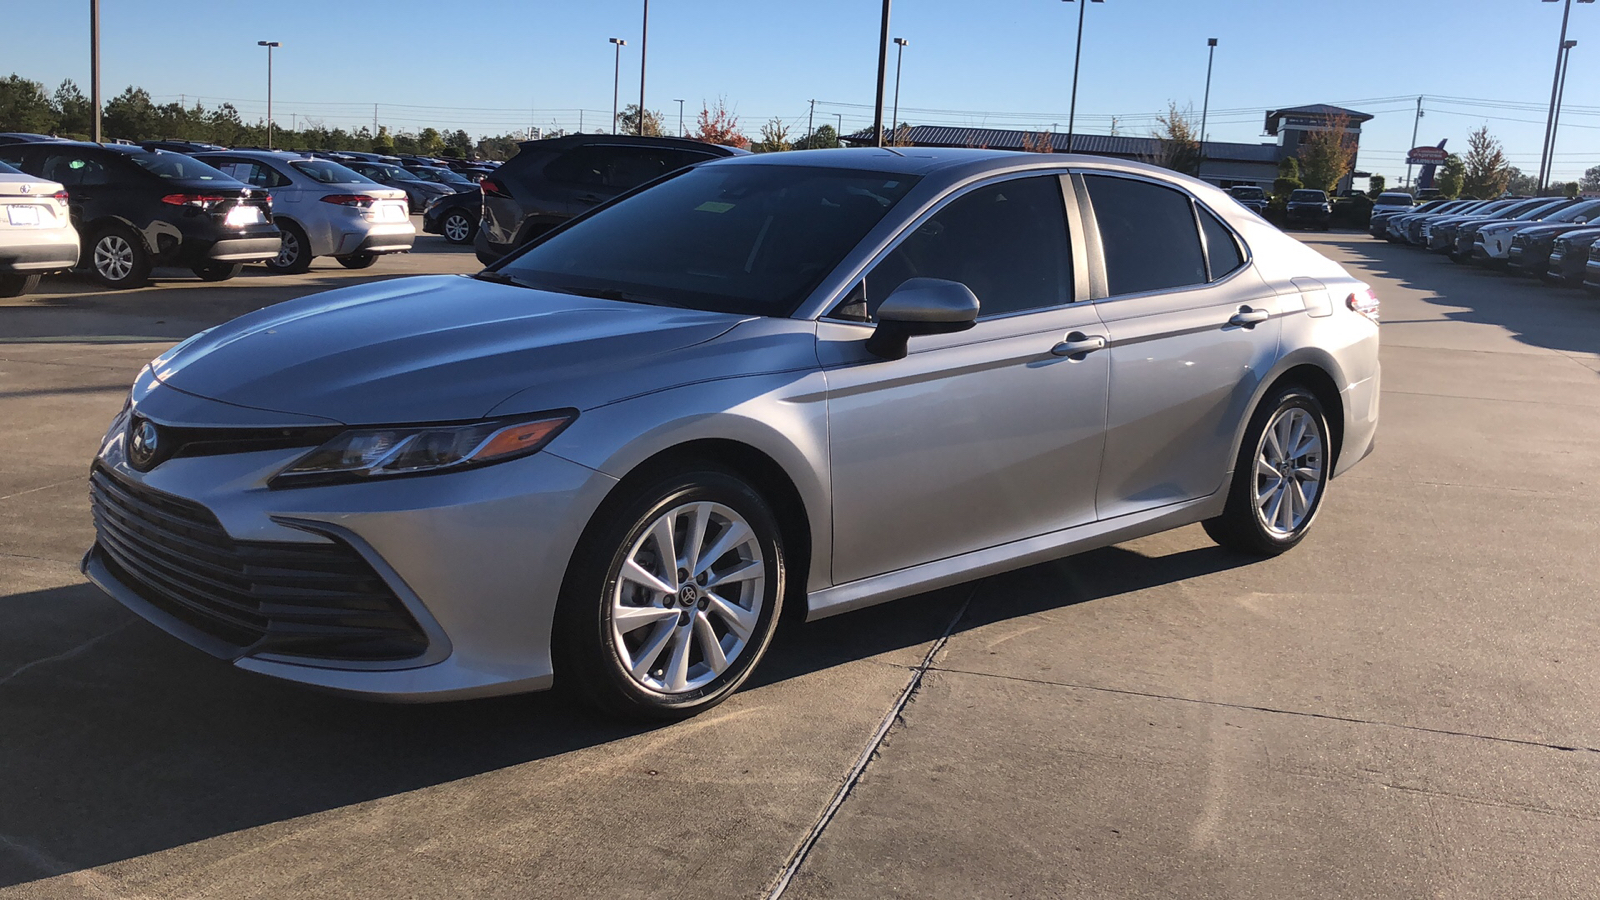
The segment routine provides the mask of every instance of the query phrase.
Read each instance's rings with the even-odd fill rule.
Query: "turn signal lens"
[[[428,473],[486,465],[529,455],[543,448],[578,416],[575,409],[515,420],[504,419],[460,425],[359,429],[346,431],[305,456],[271,479],[272,488]]]
[[[1352,293],[1347,299],[1347,307],[1351,310],[1365,316],[1375,323],[1380,321],[1380,302],[1375,293],[1370,288],[1361,293]]]

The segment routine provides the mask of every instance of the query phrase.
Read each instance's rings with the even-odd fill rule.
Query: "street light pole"
[[[1415,148],[1417,143],[1420,120],[1424,113],[1422,107],[1424,97],[1420,95],[1417,99],[1417,108],[1414,123],[1413,136],[1411,140],[1411,148]],[[1413,165],[1410,161],[1410,148],[1407,152],[1408,161],[1407,166],[1406,187],[1408,191],[1411,187],[1412,183]]]
[[[1208,65],[1203,104],[1202,120],[1199,138],[1200,142],[1200,158],[1199,165],[1203,166],[1205,158],[1206,126],[1207,122],[1209,102],[1209,91],[1211,80],[1215,49],[1218,43],[1218,38],[1208,38]],[[1197,166],[1197,178],[1199,173]]]
[[[616,135],[618,128],[618,110],[620,75],[620,49],[627,44],[625,40],[613,37],[607,40],[615,45],[613,108],[612,133]]]
[[[1082,0],[1079,7],[1080,13],[1077,32],[1070,105],[1066,152],[1072,152],[1075,127],[1075,115],[1076,97],[1084,22],[1084,14],[1088,2],[1103,2],[1103,0]],[[1063,0],[1063,2],[1079,2],[1079,0]]]
[[[96,143],[102,142],[101,111],[102,107],[100,70],[99,7],[99,0],[91,0],[90,6],[91,42],[91,93],[93,110],[92,127],[92,140]]]
[[[1570,65],[1570,57],[1571,51],[1577,44],[1577,40],[1568,40],[1563,42],[1558,91],[1554,118],[1551,125],[1548,156],[1548,162],[1545,167],[1549,178],[1554,179],[1554,157],[1559,126],[1561,107],[1564,101],[1564,90],[1567,71]]]
[[[282,46],[281,42],[275,41],[258,41],[258,45],[267,48],[267,149],[273,149],[273,117],[272,113],[273,77],[272,57],[274,49]]]
[[[882,20],[880,34],[874,118],[874,145],[878,147],[884,146],[883,113],[887,60],[887,50],[889,39],[891,0],[883,0],[882,11]]]
[[[1546,185],[1549,173],[1545,160],[1550,157],[1550,151],[1553,135],[1563,62],[1566,51],[1566,36],[1572,0],[1565,0],[1562,24],[1559,39],[1555,74],[1553,80],[1550,107],[1547,117],[1547,127],[1541,152],[1541,161],[1538,182],[1541,194]],[[1581,3],[1593,3],[1595,0],[1577,0]],[[1543,2],[1559,2],[1559,0],[1543,0]]]
[[[835,146],[842,146],[842,113],[835,113],[837,125],[836,127]]]
[[[641,66],[640,93],[638,111],[637,134],[643,137],[645,120],[645,86],[648,26],[649,0],[644,0],[643,7],[643,22],[641,40]]]
[[[900,122],[898,115],[898,102],[900,89],[901,71],[903,60],[903,51],[909,42],[903,38],[894,38],[894,42],[897,46],[897,55],[896,76],[892,116],[890,126],[896,137],[894,142],[898,143],[898,130]]]
[[[680,108],[679,120],[680,126],[680,138],[686,135],[684,127],[684,107],[685,99],[675,99],[674,102],[678,103]]]

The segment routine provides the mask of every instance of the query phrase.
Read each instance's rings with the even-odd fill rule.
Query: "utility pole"
[[[1200,156],[1199,165],[1203,166],[1205,159],[1205,144],[1207,137],[1206,131],[1209,103],[1209,91],[1211,80],[1215,49],[1218,43],[1218,38],[1208,38],[1208,65],[1203,104],[1202,120],[1199,138],[1200,144]],[[1197,166],[1196,174],[1198,178],[1199,171]]]
[[[1559,125],[1560,112],[1564,99],[1564,89],[1567,72],[1570,65],[1570,57],[1571,51],[1577,44],[1577,40],[1568,40],[1563,43],[1563,54],[1560,68],[1559,85],[1555,110],[1555,116],[1551,125],[1548,156],[1548,162],[1545,168],[1550,179],[1554,179],[1554,156]]]
[[[896,76],[892,116],[890,126],[892,131],[896,136],[894,140],[897,144],[899,137],[898,130],[900,123],[898,116],[898,105],[903,57],[903,51],[909,42],[903,38],[895,38],[894,42],[897,46],[897,57]]]
[[[283,45],[277,41],[258,41],[258,45],[267,48],[267,73],[268,77],[267,92],[267,149],[273,149],[273,120],[272,107],[273,85],[273,68],[272,64],[273,50]]]
[[[1417,146],[1418,133],[1420,121],[1424,114],[1423,109],[1423,96],[1417,97],[1417,107],[1414,122],[1413,136],[1411,140],[1411,149]],[[1413,164],[1409,162],[1410,156],[1409,148],[1407,156],[1408,160],[1407,166],[1406,187],[1409,191],[1412,185]]]
[[[808,145],[814,142],[811,137],[814,135],[814,123],[815,101],[813,98],[810,102],[808,117],[808,130],[807,137]]]
[[[372,135],[375,142],[378,134],[378,104],[374,103],[374,113]]]
[[[684,126],[684,106],[685,100],[676,98],[675,101],[680,107],[679,113],[680,137],[686,136],[686,132]]]
[[[102,142],[102,124],[101,113],[102,109],[100,63],[100,55],[99,0],[90,0],[91,36],[91,90],[93,111],[92,130],[92,140],[96,143]]]
[[[626,40],[613,37],[608,40],[615,45],[614,84],[613,103],[612,133],[616,134],[618,129],[620,70],[620,50],[626,44]]]
[[[842,145],[842,113],[835,113],[837,124],[835,141],[837,147]]]
[[[1064,2],[1079,2],[1080,13],[1077,32],[1070,105],[1066,152],[1072,152],[1075,129],[1075,112],[1076,98],[1084,23],[1084,15],[1088,2],[1103,2],[1103,0],[1064,0]]]
[[[637,134],[643,137],[645,118],[645,73],[647,50],[648,22],[649,0],[644,0],[643,9],[643,23],[641,41],[641,70],[640,93],[638,112]]]
[[[875,101],[874,122],[874,145],[878,147],[884,146],[883,114],[887,59],[887,50],[890,38],[889,34],[891,6],[891,0],[883,0]]]

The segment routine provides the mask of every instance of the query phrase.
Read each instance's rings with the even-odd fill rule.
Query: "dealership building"
[[[1247,184],[1270,190],[1281,159],[1297,155],[1308,134],[1336,127],[1342,118],[1359,152],[1360,127],[1373,116],[1323,103],[1266,112],[1265,135],[1275,140],[1261,143],[1205,142],[1200,178],[1224,188]],[[1054,152],[1067,152],[1067,134],[994,128],[920,125],[901,129],[901,145],[935,147],[961,147],[1020,150],[1046,139]],[[1072,152],[1106,156],[1133,161],[1153,161],[1160,156],[1160,141],[1154,137],[1088,134],[1075,134],[1072,139]],[[873,143],[871,128],[841,138],[845,143],[859,146]],[[1339,190],[1350,189],[1351,176],[1347,174],[1338,185]]]

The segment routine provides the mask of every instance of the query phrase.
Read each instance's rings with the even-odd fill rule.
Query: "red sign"
[[[1422,146],[1411,149],[1407,156],[1406,164],[1442,164],[1446,159],[1448,154],[1443,148],[1427,146]]]

